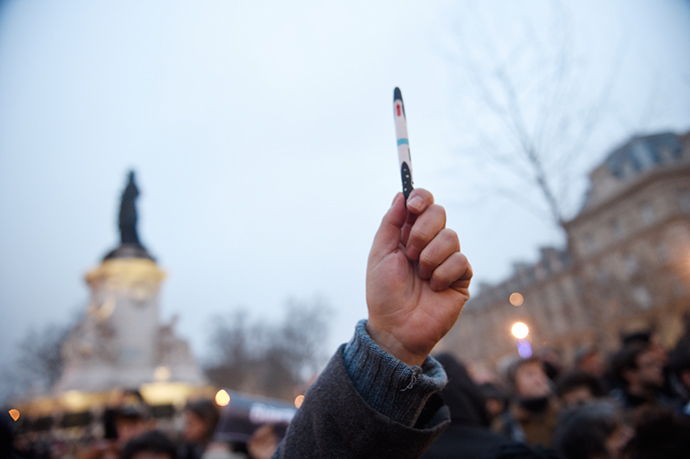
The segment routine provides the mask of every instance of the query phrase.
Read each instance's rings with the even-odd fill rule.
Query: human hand
[[[385,215],[374,239],[367,266],[366,294],[369,316],[367,331],[373,340],[385,351],[409,365],[421,365],[434,346],[453,326],[469,296],[469,286],[473,271],[467,259],[461,252],[457,235],[453,230],[445,228],[446,220],[445,210],[434,203],[431,193],[423,189],[414,189],[410,195],[406,207],[402,193],[397,194],[391,207]]]

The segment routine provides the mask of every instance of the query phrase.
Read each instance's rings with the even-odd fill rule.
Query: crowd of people
[[[554,358],[554,353],[515,359],[501,371],[497,370],[490,378],[486,372],[475,373],[450,354],[435,355],[435,359],[443,366],[449,382],[438,394],[450,411],[450,424],[422,456],[427,459],[489,457],[519,457],[581,459],[609,459],[686,458],[690,452],[690,328],[673,349],[663,347],[650,330],[622,337],[620,349],[605,356],[593,346],[583,346],[576,352],[574,361],[567,365]],[[184,408],[182,428],[178,430],[158,427],[142,398],[116,409],[106,411],[104,418],[104,439],[93,441],[73,453],[77,459],[163,458],[178,459],[268,459],[274,454],[280,440],[269,424],[258,430],[247,443],[225,443],[215,435],[222,411],[212,399],[191,400]],[[25,451],[15,450],[15,457],[41,457],[38,451],[25,443]]]
[[[181,413],[165,420],[157,419],[137,390],[124,391],[126,402],[120,406],[106,409],[94,427],[80,429],[83,433],[67,441],[58,439],[55,435],[32,435],[26,432],[14,438],[13,447],[0,452],[0,457],[35,459],[71,458],[76,459],[144,459],[149,458],[168,459],[269,459],[276,449],[279,441],[277,434],[281,430],[271,425],[265,425],[258,428],[247,442],[231,442],[219,441],[216,434],[220,426],[222,410],[211,398],[196,398],[189,401]],[[94,430],[100,434],[93,435]]]
[[[607,459],[690,458],[690,332],[686,334],[672,351],[663,348],[652,333],[639,333],[625,337],[619,350],[607,357],[593,348],[579,349],[574,363],[565,366],[553,352],[517,359],[488,379],[450,355],[429,356],[437,342],[452,328],[468,298],[472,270],[453,231],[445,227],[446,215],[427,190],[415,189],[406,201],[399,193],[381,222],[369,256],[366,279],[368,318],[357,324],[352,341],[342,345],[310,388],[281,441],[270,426],[262,427],[242,446],[217,442],[218,409],[211,400],[190,402],[185,411],[185,428],[177,435],[157,429],[143,411],[125,407],[112,413],[111,438],[95,442],[77,456],[84,459],[309,458],[526,458]]]
[[[664,348],[652,331],[638,332],[621,337],[620,349],[604,354],[592,346],[583,346],[575,352],[575,360],[567,365],[555,358],[553,352],[513,359],[501,373],[488,378],[486,372],[475,375],[450,355],[436,356],[446,369],[450,383],[440,392],[451,411],[451,426],[429,450],[424,458],[479,457],[550,457],[568,459],[604,459],[690,458],[690,326],[673,349]],[[493,450],[493,456],[478,453]]]

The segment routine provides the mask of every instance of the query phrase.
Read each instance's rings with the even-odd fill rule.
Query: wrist
[[[366,331],[374,342],[384,351],[409,366],[421,366],[427,357],[429,352],[413,352],[407,349],[400,341],[396,339],[394,335],[377,327],[370,319],[366,325]]]
[[[411,427],[415,424],[429,396],[443,387],[447,380],[441,365],[430,357],[420,366],[409,366],[384,350],[372,340],[366,329],[366,319],[357,324],[352,340],[342,348],[343,362],[349,377],[358,393],[370,407],[395,421]]]

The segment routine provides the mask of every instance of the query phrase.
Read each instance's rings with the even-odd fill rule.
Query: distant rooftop
[[[651,170],[676,164],[684,160],[683,155],[684,142],[689,141],[681,135],[670,132],[655,134],[634,136],[620,146],[612,150],[602,163],[590,173],[590,186],[586,193],[581,212],[595,207],[625,189],[631,181]]]
[[[669,132],[644,136],[635,136],[620,147],[616,149],[606,158],[605,163],[611,174],[617,178],[622,179],[636,175],[640,172],[664,164],[671,163],[680,158],[682,153],[682,145],[680,136]]]

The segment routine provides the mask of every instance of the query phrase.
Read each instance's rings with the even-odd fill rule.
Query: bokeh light
[[[230,402],[230,396],[226,390],[222,389],[216,393],[215,397],[215,401],[218,405],[222,407],[227,406]]]
[[[171,378],[171,373],[169,369],[165,366],[159,366],[155,369],[154,373],[154,377],[156,381],[167,381]]]
[[[529,333],[529,329],[528,329],[527,325],[522,322],[516,322],[513,326],[511,331],[512,331],[513,336],[514,336],[519,339],[523,339],[526,338]]]
[[[10,409],[9,412],[10,417],[15,421],[19,420],[20,414],[19,410],[15,409]]]
[[[304,400],[304,395],[299,395],[295,398],[294,403],[295,407],[299,409],[301,406]]]
[[[530,358],[533,354],[533,350],[529,341],[525,339],[519,339],[517,343],[518,353],[521,358],[526,359]]]
[[[518,292],[515,292],[511,294],[509,298],[509,302],[514,306],[520,306],[524,303],[524,299],[523,295]]]

